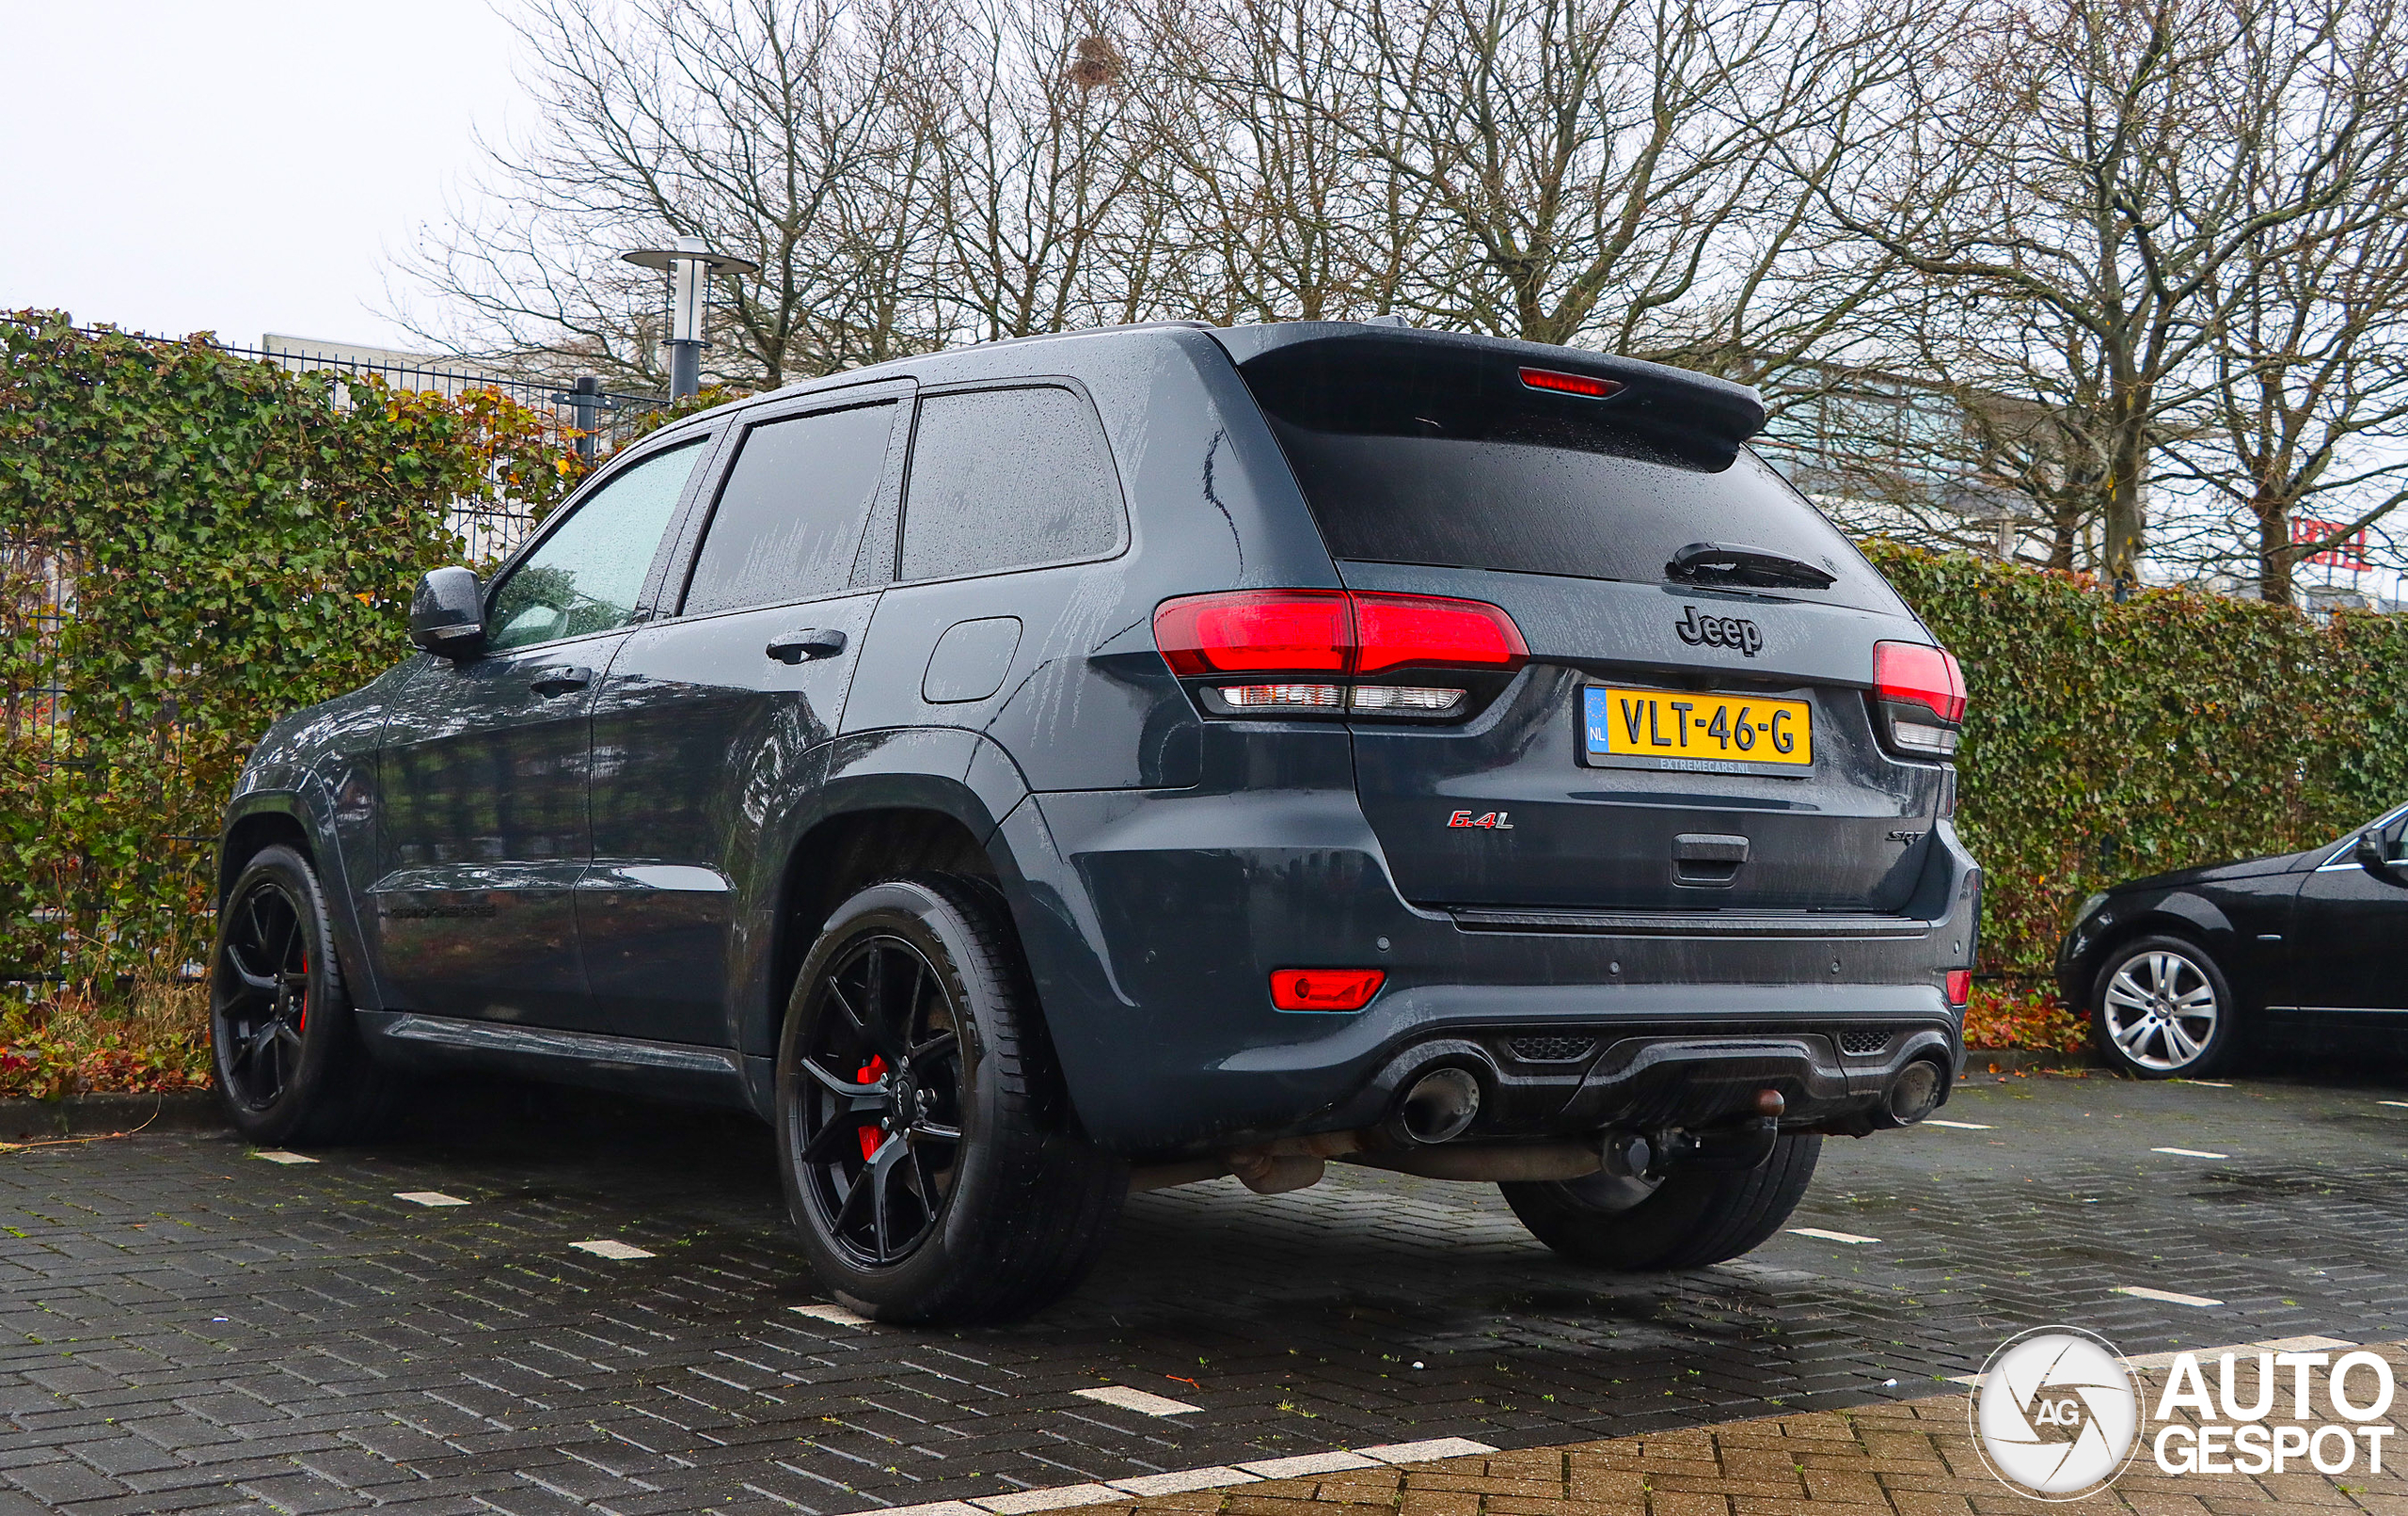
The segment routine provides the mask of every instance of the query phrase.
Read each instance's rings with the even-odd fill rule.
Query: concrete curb
[[[2085,1048],[2075,1051],[2018,1049],[1994,1050],[1967,1049],[1965,1068],[1967,1075],[1981,1075],[1994,1068],[2000,1073],[2094,1069],[2106,1067],[2093,1050]]]
[[[165,1094],[95,1094],[51,1099],[0,1098],[0,1140],[17,1141],[72,1136],[114,1134],[136,1129],[182,1131],[224,1129],[226,1123],[216,1094],[211,1091],[188,1091]]]

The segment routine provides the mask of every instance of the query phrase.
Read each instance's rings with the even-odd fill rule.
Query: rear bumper
[[[1400,899],[1351,791],[1314,789],[1231,796],[1044,795],[1006,818],[1002,838],[1023,875],[1013,899],[1073,1104],[1091,1137],[1130,1157],[1155,1159],[1378,1123],[1415,1071],[1445,1060],[1475,1066],[1487,1094],[1476,1137],[1572,1136],[1611,1126],[1702,1125],[1746,1111],[1757,1090],[1781,1090],[1793,1126],[1825,1123],[1876,1107],[1899,1068],[1920,1057],[1956,1074],[1962,1060],[1960,1017],[1945,1003],[1943,974],[1972,963],[1980,875],[1944,821],[1908,914],[1890,917],[1695,914],[1642,917],[1556,912],[1542,918],[1418,908]],[[1389,976],[1380,994],[1358,1014],[1284,1014],[1268,1002],[1268,972],[1281,967],[1378,967]]]
[[[1704,986],[1630,989],[1443,987],[1413,992],[1319,1038],[1246,1050],[1225,1061],[1210,1082],[1221,1100],[1251,1118],[1247,1138],[1355,1129],[1381,1124],[1415,1078],[1448,1064],[1473,1068],[1483,1085],[1482,1110],[1471,1137],[1577,1136],[1612,1127],[1708,1126],[1750,1113],[1758,1091],[1775,1089],[1785,1098],[1785,1127],[1816,1126],[1873,1109],[1906,1065],[1923,1058],[1943,1065],[1952,1081],[1963,1063],[1959,1028],[1944,1005],[1878,986],[1816,987],[1810,996],[1752,986]],[[1329,1093],[1330,1104],[1307,1115],[1293,1108],[1295,1093],[1304,1089]]]

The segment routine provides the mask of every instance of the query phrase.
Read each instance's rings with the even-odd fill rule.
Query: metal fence
[[[590,463],[613,451],[636,421],[668,403],[659,397],[608,392],[597,376],[578,376],[565,388],[555,381],[476,372],[406,355],[271,338],[268,345],[253,348],[219,343],[211,345],[229,355],[271,364],[295,373],[334,372],[352,377],[375,377],[393,389],[438,393],[452,399],[472,390],[493,390],[546,418],[554,439]],[[466,542],[469,561],[481,563],[496,561],[513,548],[533,524],[531,515],[498,492],[486,500],[462,504],[450,522]]]

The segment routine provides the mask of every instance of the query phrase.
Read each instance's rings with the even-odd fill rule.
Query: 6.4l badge
[[[1497,811],[1477,813],[1467,810],[1457,810],[1450,815],[1447,825],[1450,829],[1475,828],[1484,829],[1513,829],[1507,812]]]

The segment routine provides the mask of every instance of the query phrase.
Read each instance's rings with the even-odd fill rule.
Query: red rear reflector
[[[1374,969],[1287,969],[1274,971],[1270,977],[1272,998],[1275,1007],[1290,1011],[1353,1011],[1362,1009],[1374,996],[1385,982],[1385,971]]]
[[[1586,375],[1554,371],[1524,368],[1518,371],[1521,382],[1530,388],[1597,398],[1610,397],[1624,387],[1620,383]]]
[[[1874,680],[1877,699],[1927,706],[1941,720],[1953,725],[1962,722],[1967,706],[1967,689],[1958,661],[1943,649],[1922,644],[1882,640],[1875,643]]]
[[[1971,970],[1953,970],[1947,971],[1945,977],[1945,996],[1950,1006],[1962,1007],[1969,1003],[1972,980]]]
[[[1154,616],[1157,645],[1175,672],[1185,677],[1248,672],[1345,672],[1351,666],[1354,649],[1353,608],[1344,591],[1276,590],[1193,596],[1164,603]]]
[[[1511,618],[1496,606],[1463,599],[1320,590],[1265,590],[1190,596],[1164,602],[1154,614],[1157,647],[1180,677],[1274,673],[1367,674],[1402,667],[1484,668],[1511,673],[1528,660],[1528,647]]]
[[[1394,668],[1428,666],[1516,669],[1528,658],[1528,648],[1514,624],[1502,609],[1485,603],[1448,598],[1357,593],[1356,597],[1358,657],[1354,672],[1369,674]]]

